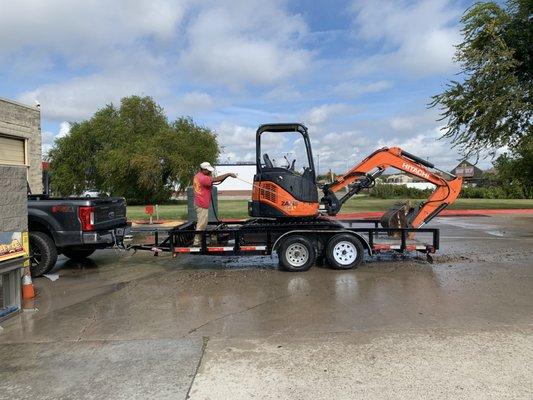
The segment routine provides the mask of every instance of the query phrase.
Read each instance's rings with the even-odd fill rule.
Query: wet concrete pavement
[[[260,257],[249,259],[183,256],[179,258],[101,251],[82,264],[61,259],[57,267],[60,280],[36,279],[38,312],[26,312],[2,324],[0,335],[0,398],[17,398],[185,398],[187,390],[193,399],[286,398],[533,398],[533,254],[533,215],[501,216],[439,219],[434,225],[441,228],[441,249],[431,265],[422,257],[412,256],[395,261],[387,256],[369,261],[354,271],[336,271],[319,267],[297,274],[278,271],[276,258]]]

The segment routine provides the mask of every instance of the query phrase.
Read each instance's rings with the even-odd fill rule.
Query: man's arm
[[[214,183],[218,183],[222,182],[229,177],[237,178],[237,175],[233,173],[227,173],[213,178],[212,182]]]

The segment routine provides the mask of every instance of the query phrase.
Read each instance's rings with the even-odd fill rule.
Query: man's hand
[[[231,177],[235,178],[238,176],[234,173],[228,173],[221,175],[214,178],[213,179],[213,183],[218,183],[223,182],[226,178]]]

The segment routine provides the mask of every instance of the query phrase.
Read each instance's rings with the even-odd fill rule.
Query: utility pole
[[[320,154],[317,154],[317,178],[320,174]]]

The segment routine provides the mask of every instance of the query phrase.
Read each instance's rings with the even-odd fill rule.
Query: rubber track
[[[342,226],[339,222],[321,218],[315,218],[305,219],[302,218],[298,219],[281,219],[277,220],[261,219],[248,220],[240,229],[244,231],[248,230],[252,231],[274,229],[282,229],[286,227],[288,230],[295,229],[337,229]]]

